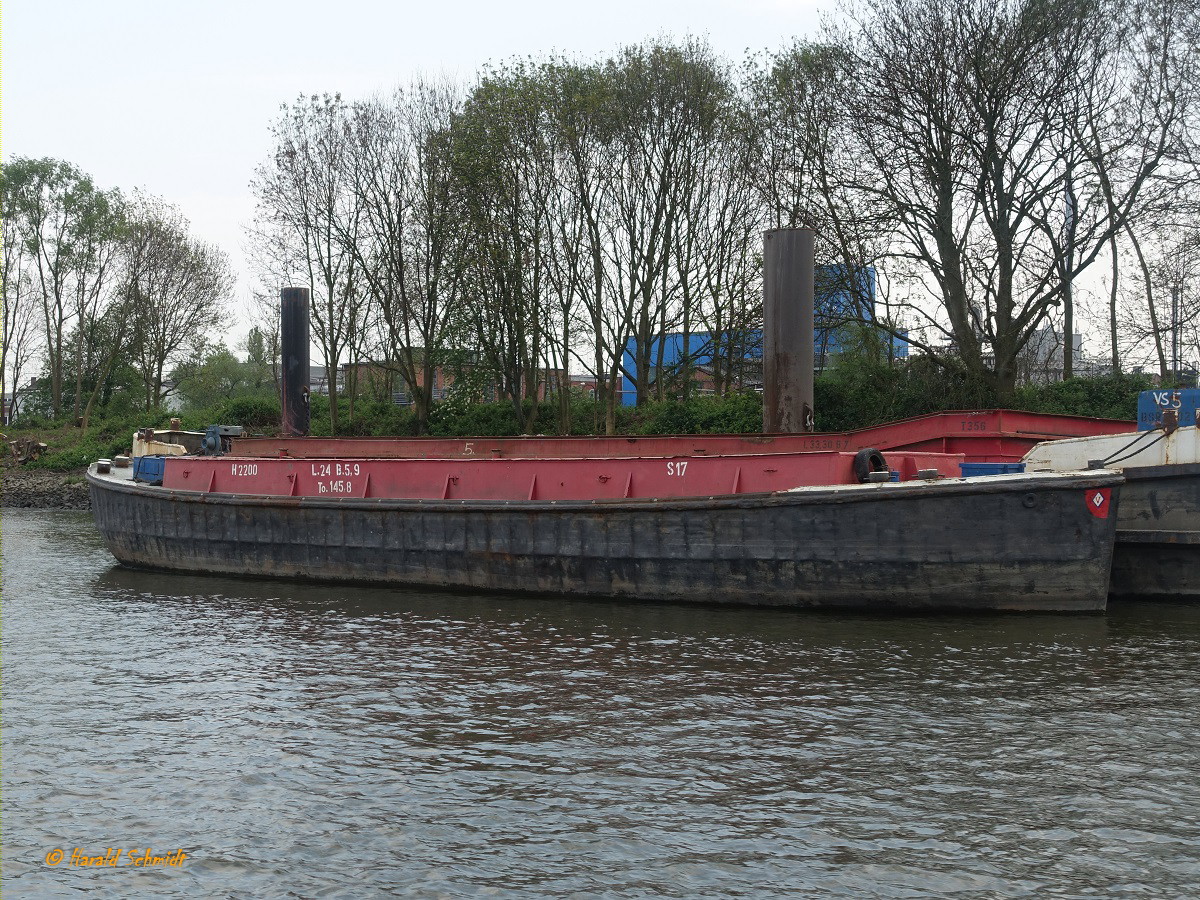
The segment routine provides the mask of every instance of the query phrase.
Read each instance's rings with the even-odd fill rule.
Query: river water
[[[10,898],[75,894],[256,897],[465,896],[1196,896],[1200,887],[1200,609],[1168,605],[1120,607],[1102,616],[900,617],[525,600],[139,573],[116,567],[86,514],[6,511],[3,516],[3,890]],[[121,851],[120,865],[85,867],[70,859]],[[148,848],[177,865],[134,866]]]

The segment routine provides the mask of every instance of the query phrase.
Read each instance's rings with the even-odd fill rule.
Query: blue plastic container
[[[999,475],[1004,474],[1020,474],[1025,472],[1025,463],[959,463],[962,477]]]
[[[164,457],[159,455],[136,457],[133,461],[133,480],[153,485],[162,485],[164,475]]]

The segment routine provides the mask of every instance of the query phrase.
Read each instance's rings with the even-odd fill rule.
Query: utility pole
[[[1179,337],[1180,325],[1180,288],[1177,282],[1172,288],[1172,376],[1174,383],[1178,386],[1180,379]]]
[[[1076,231],[1076,199],[1074,191],[1072,174],[1068,168],[1065,179],[1064,196],[1064,254],[1062,266],[1064,322],[1063,363],[1063,380],[1073,377],[1074,349],[1073,335],[1074,321],[1073,294],[1073,255]]]

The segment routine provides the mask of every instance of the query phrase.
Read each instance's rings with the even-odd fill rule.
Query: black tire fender
[[[853,461],[853,473],[859,483],[867,483],[870,472],[890,471],[887,463],[881,452],[873,448],[864,448],[857,452]]]

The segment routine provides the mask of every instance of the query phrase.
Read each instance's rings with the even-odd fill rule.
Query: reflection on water
[[[1123,607],[1102,616],[899,617],[559,602],[139,573],[114,566],[86,515],[5,512],[3,523],[4,887],[16,896],[79,893],[243,896],[521,893],[701,896],[808,894],[915,896],[938,892],[997,894],[1194,894],[1200,886],[1200,752],[1195,745],[1200,705],[1200,610],[1185,606]],[[145,848],[189,854],[178,869],[93,869],[43,863],[49,849]]]

